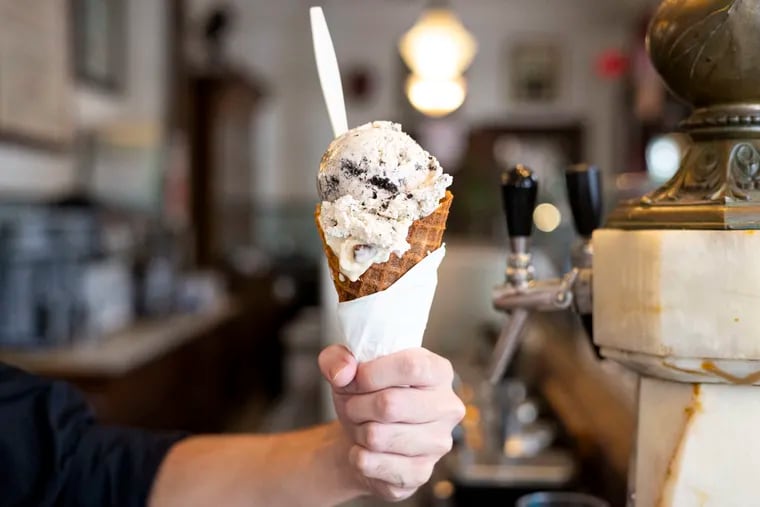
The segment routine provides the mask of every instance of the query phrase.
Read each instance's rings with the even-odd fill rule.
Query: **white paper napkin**
[[[445,246],[441,246],[416,265],[386,290],[350,301],[338,303],[337,316],[345,343],[360,363],[402,350],[421,346],[437,284],[437,270],[445,255]]]

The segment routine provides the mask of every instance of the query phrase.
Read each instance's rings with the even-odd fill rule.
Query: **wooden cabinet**
[[[190,78],[189,123],[191,147],[192,218],[197,236],[196,245],[197,260],[202,266],[216,263],[237,246],[250,244],[252,232],[252,189],[254,184],[252,163],[255,107],[261,95],[261,87],[240,74],[230,71],[217,70],[195,75]]]
[[[248,294],[248,305],[238,301],[228,302],[202,314],[182,315],[142,322],[95,342],[79,342],[75,345],[53,349],[15,350],[0,350],[0,362],[21,368],[31,373],[70,382],[85,393],[99,420],[105,423],[160,429],[178,429],[196,432],[222,432],[242,412],[252,406],[260,407],[260,416],[264,415],[270,403],[281,393],[282,353],[278,337],[282,327],[292,315],[293,309],[273,303],[268,295],[270,283],[259,281],[254,294]]]

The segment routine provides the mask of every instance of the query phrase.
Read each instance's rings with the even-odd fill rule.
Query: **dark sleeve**
[[[163,435],[136,430],[100,426],[95,423],[92,413],[80,393],[65,383],[46,380],[23,372],[0,363],[0,507],[21,506],[50,507],[141,507],[145,504],[160,463],[171,446],[184,436],[179,434]]]

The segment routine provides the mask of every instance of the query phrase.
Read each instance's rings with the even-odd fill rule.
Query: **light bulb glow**
[[[411,104],[419,111],[429,116],[436,117],[444,116],[458,109],[463,103],[466,96],[466,80],[462,78],[440,80],[436,79],[425,79],[412,75],[407,79],[406,88],[407,96]]]
[[[552,204],[548,203],[542,203],[536,207],[533,214],[533,218],[536,228],[543,232],[552,232],[561,224],[561,214],[558,208]]]
[[[648,145],[646,151],[646,165],[651,178],[657,181],[664,181],[669,179],[675,174],[679,167],[682,155],[681,147],[677,140],[671,136],[665,135],[653,139]]]
[[[426,79],[436,79],[441,80],[452,79],[460,75],[471,63],[477,49],[477,43],[470,33],[464,27],[454,13],[448,9],[435,8],[425,11],[417,22],[402,38],[399,44],[399,50],[402,57],[413,73]]]

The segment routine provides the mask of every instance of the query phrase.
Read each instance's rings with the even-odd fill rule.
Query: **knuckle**
[[[384,443],[385,439],[382,425],[371,422],[364,425],[364,439],[367,448],[373,451],[382,451],[384,447]]]
[[[418,383],[418,381],[424,379],[427,359],[424,354],[409,352],[403,356],[400,367],[404,377],[410,379],[410,383]]]
[[[392,502],[399,502],[404,500],[408,498],[413,494],[414,490],[412,489],[402,488],[394,486],[389,485],[384,488],[385,490],[381,495],[384,500]]]
[[[397,418],[399,409],[399,400],[394,390],[386,390],[377,394],[376,400],[377,406],[377,415],[381,421],[389,422],[393,421]]]
[[[463,419],[466,414],[466,407],[460,398],[454,394],[454,400],[452,404],[452,415],[456,422],[458,423]]]
[[[443,373],[443,378],[447,385],[451,385],[454,380],[454,369],[451,361],[445,358],[439,356],[439,360],[441,361],[441,369]]]
[[[454,380],[454,369],[451,361],[444,357],[424,349],[426,353],[423,356],[427,365],[427,373],[428,377],[427,380],[434,381],[439,384],[452,385]]]
[[[399,488],[393,487],[391,495],[393,500],[391,501],[397,502],[405,500],[412,496],[416,489],[409,489]]]
[[[432,476],[436,462],[435,460],[428,460],[423,468],[423,484],[428,482]]]
[[[369,452],[363,449],[359,449],[355,451],[354,462],[355,467],[361,474],[366,475],[371,471],[371,457]]]
[[[453,437],[449,434],[438,439],[437,453],[442,456],[448,453],[452,450],[453,446]]]
[[[413,474],[410,486],[416,487],[416,488],[421,486],[428,482],[428,481],[432,475],[434,465],[434,461],[425,460],[416,466]]]

